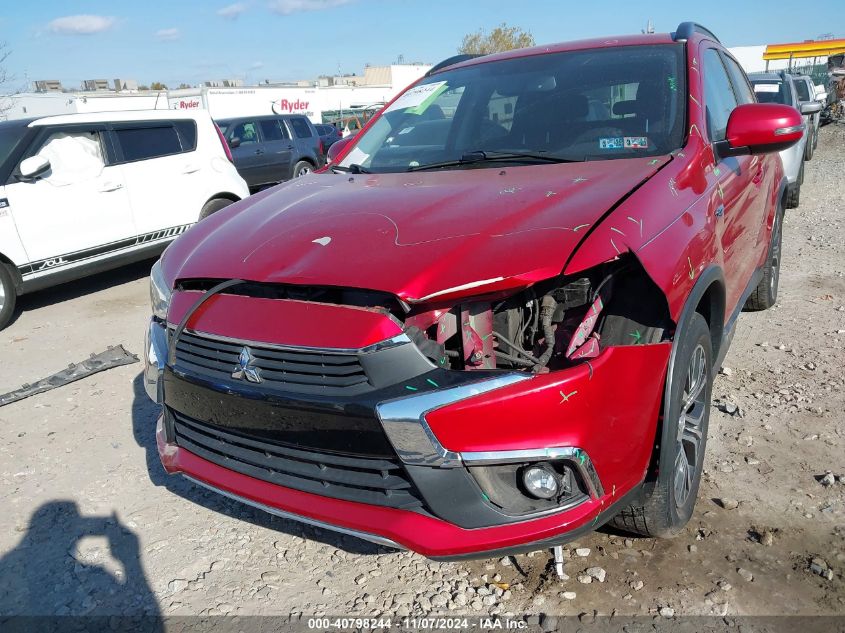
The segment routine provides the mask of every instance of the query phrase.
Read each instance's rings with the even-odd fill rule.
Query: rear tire
[[[8,325],[12,318],[16,302],[16,292],[11,274],[5,265],[0,262],[0,331]]]
[[[306,161],[300,161],[295,164],[293,171],[293,177],[294,179],[305,176],[309,174],[314,171],[314,166],[310,163]]]
[[[789,209],[793,209],[798,208],[800,201],[800,193],[801,185],[797,183],[788,187],[787,194],[785,202],[785,207]]]
[[[692,514],[699,488],[706,445],[712,387],[712,346],[709,328],[703,316],[696,312],[685,329],[681,332],[673,367],[667,412],[660,432],[658,466],[655,478],[644,483],[639,500],[613,518],[610,524],[622,530],[648,537],[672,537],[679,533],[688,522]]]
[[[758,311],[768,309],[775,305],[777,300],[782,247],[783,217],[783,210],[778,208],[775,216],[768,256],[763,272],[763,276],[758,285],[748,298],[744,308],[750,311]]]
[[[200,214],[199,220],[203,220],[214,213],[232,204],[232,201],[228,199],[218,198],[211,200],[205,204]]]

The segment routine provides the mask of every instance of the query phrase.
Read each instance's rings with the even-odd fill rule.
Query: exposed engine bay
[[[673,329],[665,296],[647,275],[635,257],[628,255],[573,277],[561,277],[535,285],[511,296],[494,296],[451,307],[417,313],[414,309],[404,319],[407,334],[427,357],[440,367],[461,370],[504,368],[540,373],[561,369],[597,356],[607,346],[656,343],[672,337]]]

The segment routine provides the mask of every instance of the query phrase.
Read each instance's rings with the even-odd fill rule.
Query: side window
[[[102,172],[105,165],[102,134],[98,131],[75,130],[54,131],[45,139],[37,153],[50,161],[51,168],[44,180],[55,186],[64,186],[98,177]]]
[[[811,100],[809,89],[807,83],[804,79],[800,78],[796,78],[793,83],[794,83],[799,101],[806,102]]]
[[[727,69],[734,87],[735,94],[738,99],[740,104],[756,103],[756,98],[745,73],[736,61],[731,57],[725,55],[723,58]]]
[[[169,155],[181,153],[182,148],[175,126],[169,124],[152,127],[131,127],[123,128],[115,127],[115,134],[123,153],[124,161],[129,162],[149,159]]]
[[[725,139],[727,124],[730,114],[737,104],[727,73],[718,53],[715,49],[707,49],[703,56],[704,86],[705,111],[709,136],[712,141],[720,141]]]
[[[276,119],[272,119],[270,120],[261,120],[260,123],[261,131],[265,142],[280,141],[287,138],[286,130],[280,125],[280,121]]]
[[[289,119],[291,125],[297,138],[308,138],[312,137],[312,133],[311,128],[306,120],[300,117],[296,117]]]
[[[241,122],[234,126],[229,136],[230,139],[239,137],[241,145],[255,143],[259,142],[257,127],[254,122]]]
[[[196,150],[197,144],[197,129],[196,122],[192,120],[182,120],[180,121],[175,121],[174,124],[181,138],[182,151],[188,152]]]

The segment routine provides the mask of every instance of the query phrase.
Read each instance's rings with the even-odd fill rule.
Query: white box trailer
[[[347,86],[301,88],[289,87],[200,88],[168,91],[169,108],[180,110],[207,109],[214,119],[273,114],[304,114],[314,123],[323,123],[323,112],[349,111],[384,104],[405,87],[376,86],[352,87]]]

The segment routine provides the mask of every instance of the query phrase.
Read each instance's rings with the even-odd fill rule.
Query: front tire
[[[700,483],[706,445],[712,388],[712,373],[713,353],[709,328],[703,316],[696,312],[685,329],[681,332],[676,355],[673,363],[672,380],[669,391],[669,403],[659,439],[659,452],[657,473],[653,480],[644,482],[640,499],[611,520],[611,525],[623,530],[649,537],[673,537],[681,531],[692,515]]]
[[[745,309],[752,311],[764,310],[773,307],[777,301],[782,247],[782,234],[783,210],[779,207],[776,212],[767,259],[761,280],[746,302]]]
[[[8,325],[12,318],[16,302],[17,295],[10,272],[4,264],[0,263],[0,331]]]
[[[809,161],[813,158],[814,150],[816,145],[815,134],[812,128],[810,128],[809,136],[806,143],[805,149],[804,160]]]

